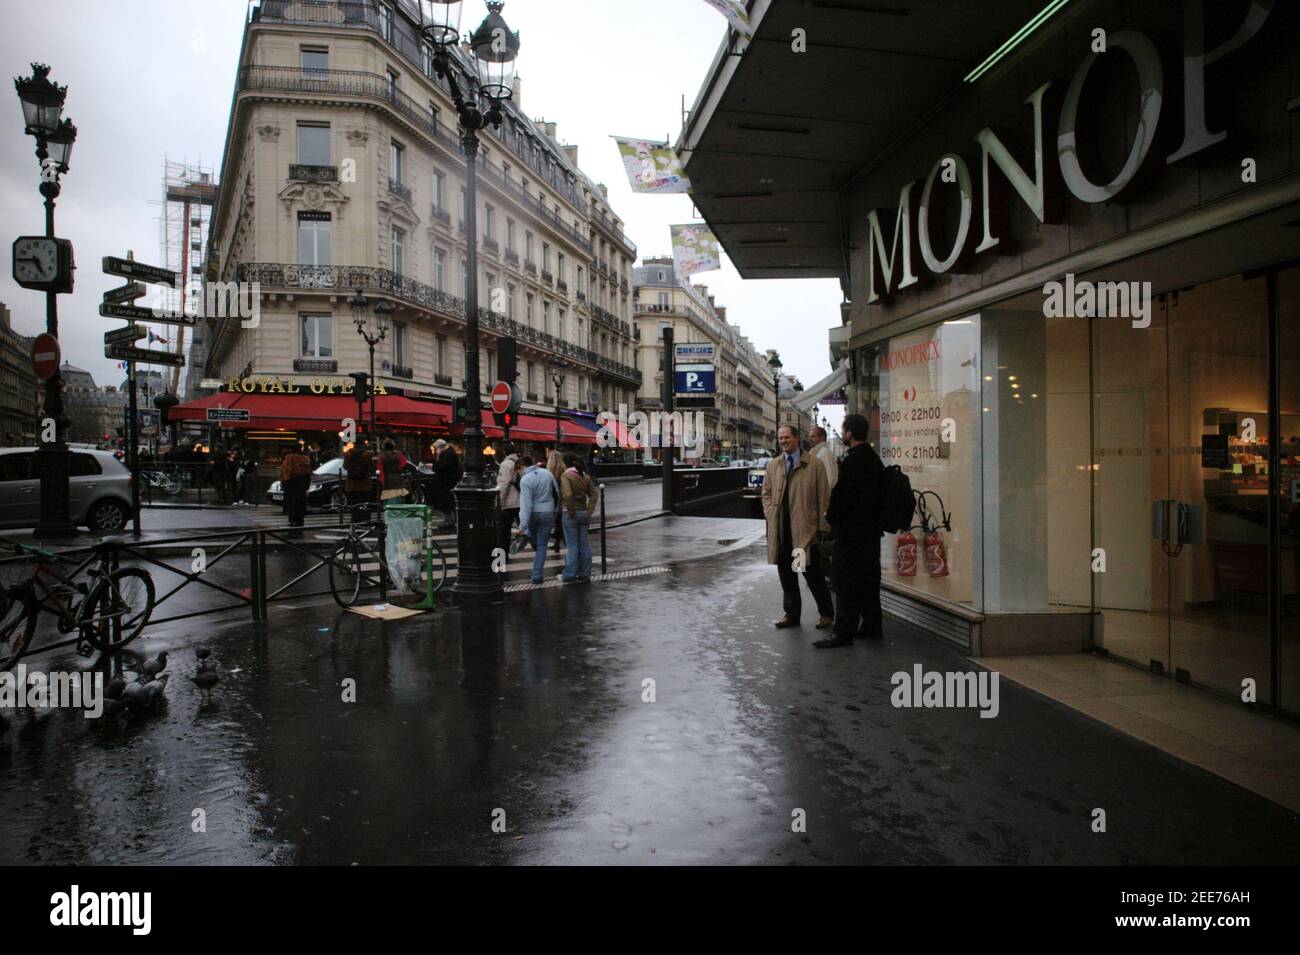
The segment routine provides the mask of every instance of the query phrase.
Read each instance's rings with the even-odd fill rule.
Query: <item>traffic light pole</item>
[[[136,362],[127,361],[128,386],[130,391],[128,411],[129,417],[126,430],[128,443],[127,456],[128,466],[131,476],[132,523],[134,537],[138,538],[141,532],[140,525],[140,482],[138,452],[138,410],[137,403]]]

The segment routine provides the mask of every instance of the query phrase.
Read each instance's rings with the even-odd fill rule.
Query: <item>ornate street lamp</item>
[[[353,298],[349,300],[357,332],[366,342],[369,348],[370,370],[369,386],[370,398],[370,431],[372,448],[378,448],[376,416],[375,360],[375,349],[378,343],[386,339],[393,308],[391,304],[385,300],[379,301],[374,307],[376,330],[372,333],[367,325],[370,304],[358,287]]]
[[[555,389],[555,450],[558,455],[561,441],[561,394],[565,379],[565,366],[560,361],[553,359],[547,363],[551,375],[551,379]]]
[[[68,171],[70,155],[77,131],[71,121],[61,117],[68,87],[52,83],[48,78],[50,67],[44,64],[32,63],[33,76],[15,80],[15,87],[22,106],[26,134],[36,138],[36,154],[42,173],[39,191],[44,198],[46,237],[54,238],[54,201],[60,194],[59,177]],[[40,441],[34,463],[36,475],[40,482],[40,517],[34,532],[37,537],[74,537],[78,530],[69,518],[69,456],[66,441],[68,424],[63,405],[63,383],[60,371],[56,371],[44,384],[44,415],[54,421],[54,441]],[[57,291],[46,290],[46,333],[58,338]]]
[[[769,356],[769,365],[772,370],[773,377],[775,418],[777,432],[781,426],[779,404],[780,374],[783,364],[776,352],[771,352]]]
[[[495,0],[488,1],[488,15],[470,37],[471,62],[459,48],[461,4],[458,0],[418,0],[423,37],[434,47],[433,65],[437,76],[446,81],[458,115],[466,165],[466,269],[469,279],[466,290],[466,376],[465,462],[461,480],[455,490],[458,515],[458,573],[454,591],[460,597],[486,597],[501,592],[501,576],[492,571],[492,551],[497,545],[497,495],[495,484],[486,479],[483,447],[481,383],[479,373],[479,334],[476,169],[480,130],[502,125],[502,104],[510,98],[520,44],[518,34],[511,31],[500,13],[505,3]]]

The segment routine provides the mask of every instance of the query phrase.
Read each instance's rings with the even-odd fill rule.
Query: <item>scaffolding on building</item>
[[[165,159],[160,222],[160,242],[163,266],[179,275],[178,289],[164,290],[163,307],[182,311],[187,315],[203,315],[203,278],[211,220],[217,194],[217,185],[211,168]],[[184,400],[194,397],[202,375],[204,323],[200,321],[194,327],[170,326],[161,334],[167,337],[168,350],[187,356],[185,365],[171,370],[171,392]]]

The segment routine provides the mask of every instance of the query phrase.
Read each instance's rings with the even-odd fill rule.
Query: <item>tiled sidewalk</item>
[[[971,662],[999,672],[1002,676],[1092,717],[1116,729],[1300,813],[1300,726],[1239,708],[1203,692],[1091,654],[982,657]]]

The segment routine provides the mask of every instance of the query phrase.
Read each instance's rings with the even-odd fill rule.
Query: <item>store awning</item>
[[[555,419],[531,415],[519,414],[517,426],[510,428],[510,436],[512,440],[540,442],[554,442],[556,433]],[[567,419],[562,417],[560,421],[561,444],[593,444],[595,440],[595,433]],[[503,430],[495,425],[491,412],[484,412],[482,425],[484,433],[488,438],[503,438]],[[459,434],[463,433],[463,426],[455,429],[455,433]]]
[[[190,421],[207,422],[207,411],[211,408],[248,410],[250,419],[246,422],[219,422],[221,429],[307,431],[339,431],[345,418],[357,419],[358,409],[356,400],[349,395],[255,394],[225,392],[177,405],[169,413],[168,421]],[[376,421],[380,429],[445,430],[450,420],[449,405],[439,402],[421,401],[398,395],[380,395],[375,400]],[[370,405],[366,402],[363,413],[368,420]]]
[[[794,407],[803,412],[808,412],[826,396],[844,387],[847,383],[847,368],[843,365],[801,393],[799,397],[793,400]]]
[[[1002,46],[1019,43],[1048,0],[1002,0],[978,4],[978,16],[964,12],[973,5],[931,0],[816,0],[751,0],[746,4],[756,33],[736,57],[725,40],[716,55],[676,147],[691,183],[691,197],[743,278],[845,277],[848,254],[843,246],[844,216],[863,214],[846,208],[840,191],[857,177],[865,174],[905,136],[918,119],[969,84],[965,79]],[[808,53],[791,55],[792,36],[806,36]]]

